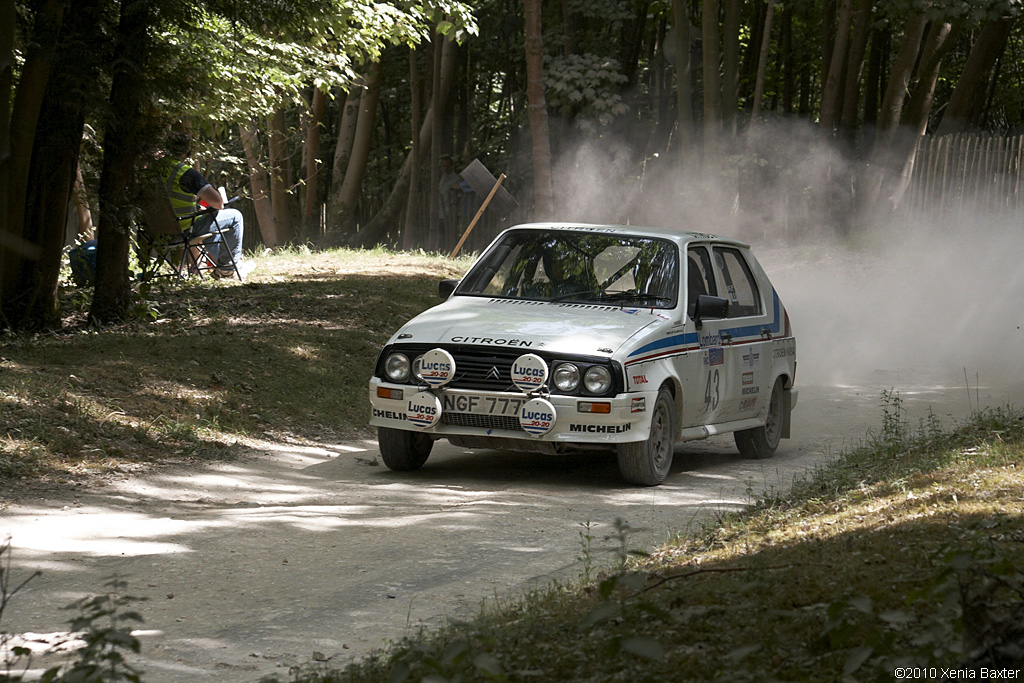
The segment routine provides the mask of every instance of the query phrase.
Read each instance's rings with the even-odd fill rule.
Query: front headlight
[[[584,373],[584,385],[587,391],[593,394],[604,394],[610,389],[612,382],[612,378],[608,369],[603,366],[592,366]]]
[[[578,368],[572,363],[561,363],[555,367],[553,375],[553,381],[555,385],[560,391],[567,392],[571,392],[576,390],[580,381],[580,373]]]
[[[385,367],[385,373],[390,380],[394,382],[404,382],[409,379],[411,367],[409,359],[405,354],[399,353],[393,353],[386,358]]]

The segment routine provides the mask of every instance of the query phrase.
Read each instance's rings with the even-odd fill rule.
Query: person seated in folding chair
[[[243,263],[242,250],[244,223],[241,212],[231,208],[224,208],[224,198],[202,175],[186,163],[191,150],[191,139],[187,133],[173,132],[168,135],[166,143],[167,151],[172,163],[167,164],[164,179],[175,214],[180,218],[197,212],[197,201],[215,210],[181,222],[181,228],[191,237],[211,232],[224,231],[213,238],[207,248],[208,256],[215,261],[210,274],[214,277],[232,277],[237,273],[241,280],[251,271],[251,263]]]

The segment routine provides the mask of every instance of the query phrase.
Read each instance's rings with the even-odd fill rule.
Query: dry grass
[[[378,251],[335,250],[315,253],[296,249],[254,258],[257,267],[247,283],[206,280],[175,285],[164,282],[151,286],[136,305],[136,320],[100,331],[84,327],[87,294],[68,286],[63,289],[64,330],[56,334],[0,336],[0,501],[97,474],[173,462],[230,458],[249,437],[315,438],[365,435],[367,418],[366,385],[378,349],[403,321],[437,302],[437,281],[463,272],[469,261]]]

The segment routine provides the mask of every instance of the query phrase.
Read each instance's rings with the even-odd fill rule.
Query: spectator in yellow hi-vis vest
[[[194,213],[201,208],[210,207],[217,210],[181,222],[182,228],[190,237],[204,234],[213,230],[228,230],[215,238],[207,251],[217,267],[213,272],[214,277],[232,277],[231,256],[241,278],[251,271],[250,263],[243,262],[242,245],[244,226],[243,217],[239,210],[224,207],[225,199],[201,174],[190,166],[187,161],[191,150],[191,140],[188,134],[181,132],[171,132],[167,138],[166,147],[171,163],[167,164],[164,179],[175,212],[179,217]]]

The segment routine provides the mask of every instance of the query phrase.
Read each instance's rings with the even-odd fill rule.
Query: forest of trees
[[[41,330],[59,327],[58,279],[71,224],[98,239],[98,263],[90,317],[97,325],[124,319],[132,302],[131,237],[145,165],[170,129],[184,129],[194,137],[196,166],[213,182],[248,198],[261,244],[271,248],[292,243],[450,250],[465,224],[440,220],[441,156],[451,155],[457,171],[476,158],[504,181],[520,206],[513,218],[668,224],[699,229],[686,222],[688,190],[720,205],[719,214],[762,213],[766,193],[795,202],[821,201],[818,219],[842,234],[856,229],[859,218],[898,207],[908,186],[920,137],[970,131],[1001,135],[1018,132],[1024,115],[1024,37],[1018,25],[1023,0],[548,0],[498,0],[371,3],[367,0],[195,0],[0,0],[0,329]],[[703,181],[730,178],[730,195],[704,191]],[[810,149],[823,151],[825,162],[811,160]]]

